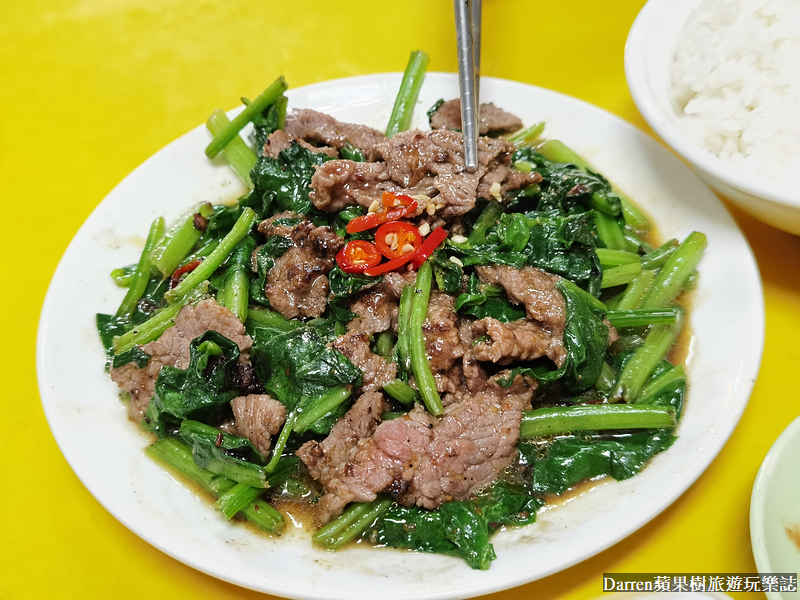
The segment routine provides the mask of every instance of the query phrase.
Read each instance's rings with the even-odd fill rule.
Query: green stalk
[[[288,103],[288,99],[286,95],[282,94],[275,100],[275,105],[277,112],[277,128],[283,130],[285,127],[285,123],[287,112]]]
[[[539,138],[545,129],[545,122],[537,122],[529,127],[508,135],[504,136],[506,140],[512,143],[516,146],[527,145]]]
[[[383,390],[393,398],[402,404],[411,405],[420,400],[420,397],[418,393],[406,383],[399,379],[396,379],[383,385]]]
[[[610,216],[618,216],[621,212],[619,205],[611,202],[611,199],[605,193],[595,192],[590,197],[589,206]]]
[[[257,155],[251,150],[240,136],[236,135],[231,140],[222,150],[222,154],[236,173],[251,190],[254,187],[250,176],[250,173],[257,161]],[[206,126],[210,133],[215,137],[221,134],[231,123],[224,111],[220,109],[216,109],[208,119]]]
[[[217,134],[205,150],[205,154],[210,158],[214,158],[221,151],[237,136],[241,129],[257,115],[263,112],[268,106],[272,104],[285,92],[288,87],[282,75],[254,100],[221,131]]]
[[[379,497],[371,503],[355,503],[350,505],[342,515],[327,524],[315,533],[312,537],[313,542],[328,550],[335,550],[359,536],[364,532],[383,514],[389,509],[392,503],[392,499]]]
[[[598,236],[607,248],[614,250],[625,250],[627,247],[627,243],[623,234],[623,231],[616,218],[595,210],[594,220]]]
[[[290,331],[302,326],[302,322],[287,319],[276,311],[265,307],[254,307],[248,309],[246,325],[248,329],[260,326],[274,328],[283,331]]]
[[[474,224],[468,239],[468,243],[472,246],[480,245],[486,241],[485,235],[488,229],[497,223],[500,217],[504,213],[504,208],[502,204],[496,200],[492,200],[486,206]]]
[[[616,374],[610,365],[604,361],[601,369],[601,373],[595,385],[600,391],[608,393],[612,390],[616,379]]]
[[[394,343],[393,345],[394,335],[389,331],[385,331],[378,334],[376,342],[376,353],[388,361],[391,361]]]
[[[249,302],[249,288],[250,280],[246,268],[240,264],[232,264],[228,269],[225,275],[223,285],[217,294],[217,302],[232,312],[239,320],[243,322],[247,319]]]
[[[635,203],[624,194],[617,191],[620,197],[622,212],[626,224],[635,230],[642,232],[649,231],[651,226],[649,220],[645,214],[637,207]]]
[[[382,413],[381,418],[382,421],[387,421],[403,417],[404,415],[409,414],[406,412],[399,411],[395,412],[386,412]]]
[[[352,395],[352,388],[349,386],[339,386],[328,391],[324,394],[307,409],[304,411],[298,411],[293,421],[293,431],[299,434],[303,434],[315,421],[329,413],[340,405]]]
[[[207,463],[205,468],[210,471],[216,473],[234,481],[243,484],[256,488],[266,488],[266,472],[264,468],[256,464],[245,462],[227,462],[214,458]]]
[[[630,229],[627,227],[623,227],[623,235],[626,245],[626,250],[637,254],[637,256],[640,252],[645,253],[654,249],[649,243],[645,241],[637,235]]]
[[[158,217],[151,225],[145,244],[138,263],[134,272],[130,280],[128,290],[124,298],[115,315],[118,318],[129,318],[135,309],[138,302],[145,291],[150,278],[151,270],[151,253],[155,245],[164,233],[164,218]]]
[[[112,270],[110,274],[115,284],[119,287],[126,288],[130,286],[130,282],[139,264],[133,264]]]
[[[598,431],[628,429],[649,429],[672,428],[676,427],[676,416],[674,407],[621,405],[611,404],[601,404],[597,405],[580,405],[568,407],[550,407],[524,412],[520,427],[520,438],[530,438],[579,431]]]
[[[559,278],[557,285],[566,288],[574,294],[579,296],[591,305],[594,309],[604,312],[607,310],[606,305],[601,301],[566,278]]]
[[[707,239],[704,234],[697,232],[692,232],[671,255],[656,277],[641,304],[641,308],[655,308],[664,307],[674,300],[684,287],[692,272],[700,260],[707,245]]]
[[[635,403],[647,380],[655,367],[668,351],[676,340],[682,324],[681,322],[671,325],[656,325],[651,328],[642,344],[637,349],[627,362],[619,378],[616,386],[612,394],[612,398],[625,400],[630,403]]]
[[[432,274],[432,268],[430,262],[426,261],[418,270],[414,291],[414,297],[411,310],[410,329],[410,349],[412,368],[420,394],[427,409],[433,416],[441,416],[444,412],[443,407],[430,366],[426,351],[426,347],[423,329],[423,324],[426,319],[431,288]]]
[[[203,204],[186,212],[180,216],[173,227],[162,236],[159,242],[155,244],[151,252],[151,262],[161,273],[165,277],[169,277],[189,253],[202,236],[202,232],[195,227],[194,215],[198,213],[205,217],[209,217],[213,212],[209,205]]]
[[[242,238],[248,234],[256,220],[256,216],[252,208],[246,207],[231,230],[205,260],[173,289],[165,293],[165,298],[169,302],[174,302],[187,295],[202,282],[209,278],[223,262]]]
[[[597,248],[596,253],[603,268],[613,267],[631,263],[640,263],[640,257],[635,253],[622,250],[616,250],[605,248]]]
[[[198,466],[193,458],[191,450],[187,445],[174,438],[167,438],[156,442],[146,449],[146,453],[152,458],[171,467],[198,484],[205,491],[216,498],[235,487],[236,482]],[[262,529],[278,535],[284,526],[284,517],[275,509],[265,502],[257,501],[249,504],[242,509],[239,514]]]
[[[639,262],[623,264],[609,269],[604,269],[601,285],[601,289],[603,289],[629,283],[633,281],[641,271],[641,266]]]
[[[645,254],[642,258],[643,269],[656,269],[663,266],[679,245],[678,239],[672,238],[657,248]]]
[[[295,418],[294,413],[287,418],[279,435],[273,446],[271,458],[267,465],[264,468],[267,474],[273,473],[281,458],[289,437],[293,430],[293,422]]]
[[[655,325],[666,325],[678,323],[682,318],[683,310],[678,308],[669,308],[667,309],[633,309],[608,311],[605,316],[615,328],[630,327],[637,327]]]
[[[559,140],[552,139],[548,140],[538,148],[539,153],[549,160],[561,163],[570,163],[575,165],[584,171],[589,168],[588,163],[581,157]]]
[[[252,487],[241,483],[238,483],[218,498],[213,506],[222,513],[226,520],[230,520],[236,514],[246,506],[255,501],[263,490]]]
[[[669,386],[677,382],[686,382],[686,375],[682,365],[676,365],[671,368],[656,378],[649,381],[642,389],[639,396],[636,401],[636,404],[648,404],[661,392]]]
[[[398,357],[398,364],[408,372],[412,371],[409,334],[407,326],[398,326],[398,337],[396,346]],[[410,322],[414,291],[414,286],[407,286],[402,289],[399,305],[398,323],[406,325]]]
[[[642,270],[633,281],[629,283],[625,291],[614,308],[617,310],[628,310],[636,308],[646,293],[655,276],[655,271],[651,270]]]
[[[203,244],[194,252],[185,258],[178,266],[180,267],[200,259],[203,259],[212,253],[214,249],[219,245],[219,238],[211,238],[201,243]]]
[[[393,108],[386,131],[386,137],[391,138],[398,132],[407,130],[410,125],[414,108],[416,104],[429,60],[428,55],[421,51],[413,51],[410,56]]]

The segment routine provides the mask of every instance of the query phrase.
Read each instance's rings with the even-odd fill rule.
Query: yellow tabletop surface
[[[395,2],[349,1],[263,2],[188,0],[5,0],[0,3],[0,174],[4,239],[0,257],[3,279],[3,416],[5,440],[1,490],[0,598],[254,598],[261,595],[211,578],[161,553],[122,526],[90,495],[65,462],[47,426],[36,387],[35,334],[44,295],[62,253],[85,218],[125,175],[165,144],[204,121],[214,107],[232,108],[242,95],[255,96],[280,73],[295,87],[332,78],[404,69],[410,50],[423,49],[430,55],[430,71],[456,71],[454,22],[451,2],[437,0]],[[700,479],[660,516],[608,550],[553,576],[486,598],[587,598],[601,595],[603,572],[755,572],[749,533],[749,501],[754,478],[769,446],[800,411],[793,379],[800,361],[800,240],[732,210],[759,262],[766,301],[766,342],[760,374],[747,409],[727,445]],[[534,84],[581,98],[616,114],[652,135],[633,104],[623,74],[623,51],[628,30],[645,0],[578,0],[555,2],[488,0],[484,1],[482,74]]]

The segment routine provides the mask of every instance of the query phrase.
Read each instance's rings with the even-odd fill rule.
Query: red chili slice
[[[411,201],[407,204],[404,204],[373,213],[354,218],[347,225],[345,230],[349,233],[355,233],[368,230],[387,222],[395,221],[415,214],[418,207],[417,201],[407,196],[384,192],[382,197],[387,199],[387,195],[393,197]],[[384,205],[387,201],[388,200],[384,200]]]
[[[408,223],[398,221],[394,221],[383,225],[379,227],[375,234],[375,243],[379,251],[388,259],[394,259],[411,254],[417,250],[422,242],[422,236],[418,228]]]
[[[416,201],[411,197],[407,195],[387,191],[382,194],[382,204],[387,209],[404,206],[409,206]]]
[[[174,289],[180,281],[181,276],[194,270],[202,263],[202,259],[198,259],[182,266],[176,269],[172,274],[170,280],[170,289]]]
[[[346,244],[337,254],[335,259],[340,268],[347,273],[362,273],[366,270],[377,265],[381,262],[382,256],[375,244],[365,240],[352,240]]]
[[[410,262],[415,269],[418,269],[447,236],[447,232],[442,228],[437,228],[429,234],[422,244],[413,254],[409,254],[380,264],[364,271],[364,274],[371,276],[376,276],[399,268]]]

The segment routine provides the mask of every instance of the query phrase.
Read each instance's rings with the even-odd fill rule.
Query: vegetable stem
[[[410,56],[390,117],[385,136],[391,139],[397,132],[408,130],[413,114],[414,107],[417,101],[429,60],[428,54],[421,51],[413,51]]]
[[[209,158],[213,158],[228,145],[246,124],[272,104],[285,92],[288,87],[283,76],[281,76],[248,105],[223,129],[219,132],[205,149],[205,153]]]
[[[254,307],[248,309],[246,325],[248,329],[260,326],[274,328],[283,331],[290,331],[302,326],[301,322],[287,319],[282,315],[276,311],[265,307]]]
[[[617,218],[596,210],[594,220],[598,236],[607,248],[615,250],[626,250],[627,244],[622,229],[619,224]]]
[[[596,253],[603,268],[613,267],[631,263],[640,263],[640,257],[635,253],[622,250],[616,250],[605,248],[597,248]]]
[[[399,365],[407,372],[412,371],[409,334],[407,325],[410,321],[414,292],[414,286],[405,286],[402,291],[399,303],[398,323],[403,325],[398,326],[398,337],[396,345]]]
[[[257,156],[247,145],[243,139],[237,135],[233,137],[230,141],[222,150],[223,155],[236,173],[251,190],[254,187],[250,176],[250,172],[257,162]],[[206,126],[210,133],[215,137],[221,134],[231,123],[224,111],[220,109],[216,109],[208,119]]]
[[[641,266],[639,262],[623,264],[604,270],[601,285],[601,289],[603,289],[629,283],[634,280],[641,270]]]
[[[635,403],[644,385],[654,368],[670,348],[676,339],[682,325],[680,321],[672,325],[656,325],[651,328],[642,344],[637,349],[625,365],[612,395],[616,399],[623,399],[630,403]]]
[[[187,295],[197,286],[211,275],[224,261],[241,239],[248,234],[256,220],[256,213],[250,208],[246,206],[231,230],[205,260],[174,288],[165,293],[165,298],[170,302],[174,302]]]
[[[161,238],[154,246],[151,252],[151,262],[161,273],[165,277],[169,277],[188,254],[201,237],[202,233],[194,225],[194,215],[198,213],[205,217],[211,216],[212,212],[209,205],[201,205],[183,214],[171,228]]]
[[[474,246],[479,245],[486,242],[486,231],[497,222],[504,211],[503,205],[496,200],[492,200],[484,209],[474,224],[468,239],[469,245]]]
[[[427,314],[432,278],[432,265],[426,261],[418,270],[414,291],[414,296],[411,310],[410,329],[410,349],[412,368],[420,394],[427,409],[433,416],[441,416],[443,412],[443,407],[430,366],[427,355],[423,327]]]
[[[517,146],[529,144],[539,138],[545,128],[545,122],[538,122],[526,128],[505,136],[505,139]]]
[[[643,429],[675,428],[676,424],[676,416],[674,407],[621,405],[613,404],[599,404],[597,405],[581,405],[566,407],[550,407],[524,412],[520,428],[520,438],[529,438],[568,432],[592,430]]]
[[[135,270],[130,279],[127,292],[116,313],[116,318],[129,318],[135,309],[138,302],[144,293],[150,278],[151,270],[151,253],[154,246],[163,235],[165,227],[163,218],[159,217],[152,222],[142,253]]]
[[[629,283],[625,291],[614,308],[617,310],[628,310],[636,308],[646,293],[655,276],[655,271],[651,270],[642,270],[633,281]]]
[[[394,335],[389,331],[385,331],[378,334],[376,342],[376,353],[388,361],[390,361],[392,356]]]
[[[388,510],[392,503],[392,499],[380,497],[369,503],[354,503],[340,516],[317,531],[312,537],[313,542],[329,550],[335,550],[359,536],[373,524],[375,520]]]
[[[220,511],[226,520],[230,520],[236,514],[246,506],[256,500],[259,496],[262,490],[240,483],[238,483],[229,490],[221,495],[215,503],[215,508]]]
[[[349,386],[339,386],[328,391],[312,404],[310,408],[304,411],[298,411],[293,421],[293,431],[299,434],[303,433],[317,420],[332,411],[350,397],[353,389]]]
[[[656,269],[662,267],[673,253],[679,244],[677,239],[672,238],[657,248],[645,254],[641,259],[643,269]]]
[[[664,307],[676,298],[683,288],[702,256],[707,244],[707,239],[704,234],[697,232],[692,232],[678,247],[670,256],[655,278],[647,293],[641,303],[641,308],[655,308]]]
[[[402,404],[411,405],[420,399],[420,397],[416,390],[403,381],[398,379],[396,379],[383,385],[383,390],[393,398]]]
[[[682,365],[676,365],[671,368],[646,384],[642,389],[639,396],[636,401],[636,404],[648,404],[662,391],[675,382],[686,382],[686,375]]]
[[[618,310],[608,311],[605,316],[615,328],[630,327],[636,327],[654,325],[665,325],[678,323],[681,319],[683,314],[683,310],[678,308],[670,308],[666,309],[638,309]]]

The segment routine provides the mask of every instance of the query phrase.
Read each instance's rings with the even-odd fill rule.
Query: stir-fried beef
[[[193,306],[184,306],[174,321],[174,325],[168,329],[157,339],[143,346],[142,350],[152,357],[144,368],[138,368],[135,363],[129,363],[120,367],[111,369],[111,378],[123,389],[130,393],[129,417],[140,423],[144,417],[144,413],[154,393],[155,383],[162,366],[167,365],[183,369],[188,367],[190,359],[190,345],[192,340],[207,331],[213,330],[235,342],[240,348],[240,360],[246,360],[252,344],[251,338],[246,335],[244,326],[235,315],[212,299],[206,299]]]
[[[373,435],[380,421],[385,405],[383,395],[377,391],[361,395],[347,413],[335,424],[327,438],[323,442],[313,441],[307,442],[297,450],[296,454],[303,462],[314,479],[324,483],[327,492],[317,505],[317,515],[320,521],[324,523],[342,512],[348,502],[362,500],[357,486],[348,486],[341,482],[349,465],[361,446]]]
[[[316,147],[301,139],[295,137],[287,133],[283,130],[277,130],[268,136],[263,149],[263,155],[276,159],[281,151],[286,149],[291,146],[292,142],[296,142],[305,148],[316,153],[322,153],[331,156],[338,156],[338,152],[335,148],[331,148],[326,146]]]
[[[353,331],[339,337],[332,343],[332,347],[338,350],[343,354],[357,367],[362,371],[362,391],[367,392],[380,390],[382,386],[395,378],[397,370],[396,363],[387,361],[382,357],[372,352],[369,346],[369,338],[368,334]]]
[[[348,330],[369,334],[379,333],[390,329],[397,319],[398,307],[397,297],[388,290],[384,284],[380,285],[358,293],[350,303],[350,311],[359,316],[348,323]]]
[[[555,331],[563,331],[566,318],[566,311],[564,299],[556,287],[557,277],[535,267],[527,266],[521,269],[517,269],[507,266],[476,266],[475,271],[481,281],[502,286],[513,303],[522,303],[525,307],[528,318],[544,323],[553,327]]]
[[[312,179],[310,198],[316,207],[328,211],[338,210],[349,204],[359,204],[367,207],[380,198],[384,190],[400,192],[413,196],[423,195],[434,199],[433,207],[439,209],[441,217],[448,218],[464,214],[473,208],[477,197],[493,198],[495,194],[540,181],[539,173],[520,173],[511,171],[511,155],[515,146],[505,140],[479,137],[479,167],[476,173],[467,173],[465,169],[462,134],[454,131],[440,130],[430,132],[412,131],[401,132],[391,139],[375,145],[370,154],[370,160],[375,162],[362,163],[344,160],[330,161],[318,167]]]
[[[472,337],[478,341],[471,349],[474,356],[479,360],[505,365],[520,361],[527,361],[546,356],[553,360],[557,365],[561,365],[566,355],[561,336],[553,334],[548,328],[529,320],[522,320],[505,323],[491,317],[487,317],[472,323]]]
[[[349,501],[372,501],[379,492],[386,491],[401,503],[432,509],[447,501],[462,499],[495,480],[498,474],[510,464],[514,456],[525,399],[515,394],[482,392],[476,395],[464,394],[446,407],[445,416],[437,420],[418,406],[403,417],[379,424],[369,439],[360,438],[346,445],[348,451],[342,455],[339,432],[333,431],[325,441],[305,451],[306,445],[297,453],[309,467],[313,477],[322,483],[325,492],[318,509],[318,517],[324,522],[338,515]],[[334,427],[346,430],[347,415]],[[327,469],[318,468],[323,463]]]
[[[375,129],[363,125],[340,122],[329,115],[308,109],[288,111],[286,117],[284,130],[289,134],[309,142],[314,142],[341,149],[347,142],[365,152],[369,152],[372,147],[386,139],[383,133]]]
[[[433,291],[430,297],[427,315],[423,325],[423,331],[425,339],[426,351],[433,374],[437,381],[437,386],[443,391],[451,388],[451,383],[447,381],[449,371],[464,354],[464,348],[461,343],[458,328],[458,318],[455,312],[455,300],[452,296],[439,292]]]
[[[262,454],[268,454],[271,446],[271,436],[276,435],[285,421],[286,413],[284,405],[265,394],[252,394],[245,396],[239,396],[231,402],[237,433],[249,439]]]
[[[512,132],[522,128],[523,124],[519,118],[497,107],[491,103],[481,103],[479,117],[479,135],[485,135],[490,132]],[[454,99],[443,103],[432,115],[430,121],[432,129],[449,129],[462,130],[460,99]]]
[[[284,213],[260,223],[258,230],[266,235],[281,235],[292,240],[295,245],[286,250],[283,255],[276,259],[273,267],[268,273],[265,288],[265,293],[272,307],[287,318],[302,317],[320,317],[326,309],[329,286],[327,275],[333,267],[335,255],[344,244],[344,240],[329,227],[317,227],[307,220],[303,220],[298,225],[292,226],[275,223],[276,219],[293,215],[291,213]]]
[[[409,285],[414,285],[416,278],[416,272],[412,271],[403,273],[392,271],[394,272],[385,273],[383,283],[386,289],[397,299],[399,299],[402,293],[403,288]]]

